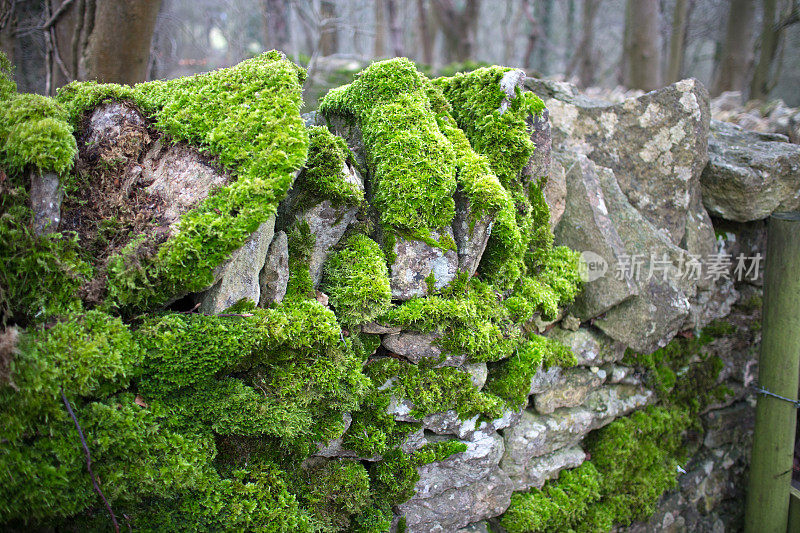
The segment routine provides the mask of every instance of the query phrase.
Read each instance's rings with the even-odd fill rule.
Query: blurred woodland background
[[[375,59],[406,55],[431,75],[447,74],[485,64],[500,64],[524,68],[530,75],[569,80],[584,88],[593,87],[650,90],[689,76],[699,78],[715,96],[725,91],[741,91],[743,99],[783,99],[789,106],[800,106],[800,0],[240,0],[0,0],[0,48],[13,62],[20,91],[54,94],[57,88],[75,79],[127,83],[188,75],[230,65],[267,50],[278,49],[309,70],[305,96],[308,110],[327,89],[349,81],[353,74]]]

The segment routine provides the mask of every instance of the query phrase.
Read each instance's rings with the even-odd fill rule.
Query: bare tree
[[[523,12],[528,22],[529,28],[526,47],[522,62],[523,66],[527,69],[533,69],[533,56],[542,33],[541,26],[535,16],[533,8],[533,0],[523,0],[522,3]]]
[[[390,36],[393,57],[401,57],[404,55],[403,50],[403,33],[398,18],[397,5],[395,0],[386,0],[387,16],[389,24]]]
[[[796,0],[791,3],[783,13],[779,12],[777,0],[763,0],[763,9],[762,25],[760,37],[760,52],[750,85],[750,99],[765,99],[774,86],[778,77],[773,71],[774,67],[780,68],[781,60],[776,61],[777,52],[782,43],[786,28],[800,21],[800,6]]]
[[[540,71],[544,72],[547,68],[548,54],[548,48],[553,35],[552,27],[553,11],[553,0],[539,0],[538,3],[541,23],[541,37],[539,45],[536,49],[536,68]]]
[[[265,32],[266,36],[265,42],[267,48],[275,49],[285,51],[289,48],[290,44],[289,29],[287,18],[289,7],[286,0],[261,0]]]
[[[375,57],[386,57],[386,50],[385,46],[386,36],[385,9],[384,0],[375,0],[375,35],[373,55]]]
[[[649,91],[658,88],[660,84],[661,48],[659,26],[659,0],[628,0],[628,8],[630,12],[630,54],[628,58],[629,79],[627,85],[631,88],[640,89]]]
[[[16,0],[0,0],[0,52],[4,53],[13,64],[14,62],[14,44],[15,46],[14,36],[16,29]]]
[[[324,57],[330,56],[334,54],[338,51],[338,26],[336,22],[336,3],[332,0],[321,0],[320,5],[320,14],[322,18],[322,24],[320,29],[319,48],[320,54]]]
[[[672,83],[681,79],[685,48],[686,29],[688,24],[689,6],[689,0],[676,0],[673,16],[671,32],[669,44],[669,54],[666,78],[667,83]]]
[[[432,65],[433,61],[433,39],[428,14],[428,10],[426,4],[426,0],[417,0],[417,10],[420,28],[420,35],[423,64]]]
[[[433,0],[433,4],[445,41],[445,54],[447,62],[462,62],[472,58],[476,35],[477,25],[480,8],[480,0],[465,0],[463,7],[459,10],[453,0]]]
[[[595,82],[596,68],[596,60],[597,58],[594,43],[594,29],[596,16],[601,0],[583,0],[582,11],[581,34],[581,39],[577,46],[577,51],[567,67],[567,75],[571,75],[577,67],[578,73],[579,83],[583,88],[591,85]]]
[[[722,53],[713,87],[713,93],[718,94],[724,91],[743,90],[747,82],[747,76],[753,60],[752,49],[753,23],[756,4],[755,0],[732,0],[729,7],[724,40],[722,44]]]

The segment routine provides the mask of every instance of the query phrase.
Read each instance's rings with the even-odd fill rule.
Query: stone
[[[556,245],[564,245],[582,252],[585,264],[591,258],[606,266],[607,272],[587,270],[583,275],[584,284],[571,309],[573,313],[583,320],[591,319],[638,294],[638,287],[631,279],[614,275],[613,267],[626,255],[625,246],[610,216],[598,175],[598,167],[583,154],[563,156],[560,160],[566,169],[567,198],[564,214],[554,232]]]
[[[434,288],[438,290],[450,283],[455,277],[458,270],[458,253],[453,250],[443,250],[421,241],[408,239],[401,236],[396,236],[392,252],[397,256],[394,262],[390,267],[390,280],[393,299],[405,301],[417,296],[425,296],[429,293],[427,279],[432,273],[434,277]],[[438,242],[445,236],[454,239],[452,229],[448,227],[441,230],[435,230],[431,232],[431,237]]]
[[[500,468],[496,468],[486,477],[468,485],[452,489],[428,498],[422,499],[415,497],[397,507],[397,511],[406,518],[406,533],[444,533],[456,530],[469,524],[502,514],[510,504],[512,489],[509,478]]]
[[[558,366],[552,366],[546,369],[539,368],[534,375],[532,379],[529,394],[539,394],[545,392],[561,379],[562,368]]]
[[[366,150],[362,133],[354,118],[331,114],[324,116],[318,113],[315,116],[316,124],[319,125],[326,123],[329,129],[333,134],[343,138],[351,151],[359,168],[363,169],[367,169]]]
[[[456,533],[492,533],[493,530],[490,527],[489,522],[484,520],[467,525],[467,526],[456,531]]]
[[[790,211],[800,208],[800,146],[787,142],[784,136],[751,132],[732,124],[713,121],[709,141],[710,160],[701,177],[703,203],[708,211],[723,219],[742,222],[762,219],[777,211]]]
[[[63,191],[57,174],[50,172],[32,172],[30,178],[30,186],[29,197],[34,219],[34,232],[38,235],[57,231],[61,220],[61,205],[63,198]]]
[[[605,363],[617,362],[623,358],[625,353],[625,345],[609,337],[599,330],[592,327],[581,327],[576,331],[572,331],[556,326],[547,332],[546,336],[569,347],[577,359],[577,364],[585,366],[599,366]]]
[[[551,175],[552,149],[552,139],[549,109],[544,108],[539,116],[529,116],[528,123],[531,133],[530,139],[536,147],[528,162],[522,171],[522,181],[527,187],[532,183],[538,183],[544,179],[549,179]]]
[[[477,434],[475,439],[470,441],[464,441],[467,447],[466,451],[455,454],[441,461],[423,465],[417,468],[420,478],[415,487],[416,492],[415,498],[425,499],[451,489],[458,488],[471,484],[487,477],[492,471],[496,469],[504,452],[504,442],[502,437],[495,432]],[[428,442],[436,442],[449,439],[441,437],[428,438]]]
[[[323,267],[331,250],[342,238],[347,228],[354,220],[357,212],[357,208],[334,207],[328,199],[304,211],[297,219],[307,222],[312,232],[316,237],[309,264],[309,269],[314,287],[319,286],[323,273]]]
[[[256,304],[260,302],[261,290],[259,275],[266,260],[268,247],[273,238],[275,217],[273,216],[253,233],[243,246],[236,250],[224,264],[217,268],[217,276],[219,280],[201,298],[200,312],[208,314],[217,314],[243,299],[249,300]]]
[[[160,214],[162,224],[168,226],[170,234],[175,233],[180,216],[203,201],[213,190],[230,182],[230,176],[213,168],[205,157],[194,148],[184,144],[165,144],[159,139],[146,153],[142,161],[140,179],[149,194],[158,196],[162,200],[164,208]]]
[[[551,162],[549,177],[542,190],[546,202],[550,211],[550,227],[554,231],[563,216],[566,206],[566,198],[567,194],[566,181],[566,171],[562,164],[556,159],[552,157]]]
[[[576,445],[589,432],[604,426],[615,419],[647,404],[654,400],[654,393],[648,390],[625,385],[608,385],[591,392],[586,398],[582,406],[558,409],[551,414],[538,414],[528,410],[523,411],[519,422],[504,431],[505,445],[505,453],[499,466],[512,478],[522,478],[533,458],[542,456],[563,448]]]
[[[469,374],[473,385],[479,390],[483,388],[488,376],[488,367],[486,363],[469,363],[463,365],[462,369]]]
[[[266,307],[274,303],[280,303],[283,299],[286,293],[289,275],[288,264],[289,257],[288,242],[288,237],[284,231],[280,231],[274,237],[269,247],[264,266],[259,275],[260,291],[260,306]]]
[[[438,362],[442,357],[442,350],[436,345],[436,341],[441,338],[441,334],[434,332],[429,333],[407,332],[401,332],[403,333],[386,335],[382,338],[382,345],[391,352],[401,356],[416,364],[427,358],[434,359]],[[467,355],[456,355],[448,354],[441,362],[439,366],[459,366],[464,363]]]
[[[710,116],[707,90],[695,79],[687,79],[617,104],[594,101],[580,95],[573,86],[560,82],[527,78],[524,85],[543,99],[550,112],[553,125],[553,149],[557,152],[581,152],[599,165],[614,169],[621,189],[635,209],[656,227],[664,230],[672,243],[677,245],[682,241],[687,223],[687,214],[695,196],[699,195],[699,177],[708,160],[707,142]]]
[[[581,465],[586,458],[586,453],[577,445],[560,449],[542,456],[533,458],[529,461],[526,468],[522,470],[517,469],[514,476],[511,472],[507,472],[511,479],[515,491],[523,491],[532,488],[541,488],[547,480],[557,478],[561,470],[575,468]]]
[[[99,105],[91,113],[85,128],[85,135],[81,154],[90,160],[100,159],[111,164],[116,164],[127,159],[132,159],[136,160],[150,140],[147,130],[144,116],[131,103],[116,101],[110,101]]]
[[[562,407],[575,407],[581,405],[589,393],[601,385],[605,379],[605,371],[601,374],[581,367],[564,370],[559,380],[543,392],[535,395],[534,404],[537,411],[543,414],[549,414]]]
[[[401,327],[397,326],[389,326],[381,324],[374,322],[371,322],[361,325],[361,332],[367,334],[377,334],[381,335],[388,334],[392,335],[394,334],[398,334],[402,331]]]
[[[452,223],[452,229],[458,252],[458,272],[465,272],[470,276],[474,275],[487,245],[491,232],[495,216],[487,213],[477,220],[473,219],[470,201],[460,189],[454,194],[455,208],[455,216]]]
[[[750,438],[754,430],[755,418],[755,412],[754,405],[747,401],[740,401],[728,407],[711,411],[703,415],[703,424],[705,431],[703,444],[706,448],[713,449],[732,444],[738,444],[746,438]]]
[[[598,166],[600,181],[611,218],[624,244],[627,255],[627,264],[619,265],[615,270],[630,277],[638,286],[638,294],[607,311],[604,316],[595,319],[594,324],[608,335],[638,352],[649,353],[667,344],[679,330],[689,314],[690,305],[688,298],[696,293],[696,282],[689,276],[681,276],[681,269],[690,263],[690,258],[685,250],[674,245],[665,234],[656,228],[629,203],[617,184],[612,171]],[[637,273],[635,264],[640,267]]]

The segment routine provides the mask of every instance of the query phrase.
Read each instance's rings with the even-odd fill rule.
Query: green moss
[[[0,322],[4,325],[9,322],[25,325],[79,310],[81,305],[76,293],[91,274],[91,268],[81,257],[79,244],[75,238],[57,233],[49,233],[39,236],[33,231],[33,214],[27,206],[28,195],[22,186],[0,184],[0,255],[4,258],[0,265]]]
[[[501,525],[510,533],[558,531],[608,531],[615,525],[628,525],[634,520],[645,519],[654,512],[655,506],[662,493],[676,485],[677,465],[683,458],[683,434],[690,425],[690,419],[684,410],[649,407],[628,417],[618,419],[605,428],[591,434],[585,442],[587,452],[592,458],[575,470],[562,472],[557,481],[547,482],[543,488],[514,494],[509,508],[501,519]]]
[[[17,86],[13,79],[13,67],[8,58],[4,53],[0,52],[0,100],[4,100],[8,98],[17,91]]]
[[[0,165],[12,171],[21,172],[30,169],[40,172],[52,171],[62,175],[72,167],[77,150],[76,141],[72,134],[72,128],[66,120],[66,114],[53,99],[33,94],[11,94],[4,102],[0,112]]]
[[[347,529],[353,516],[361,514],[371,503],[370,480],[367,470],[360,462],[345,459],[341,460],[326,461],[320,464],[311,466],[306,473],[308,490],[304,495],[304,499],[313,510],[319,521],[330,531],[343,531]]]
[[[323,291],[329,295],[330,303],[336,310],[338,319],[345,325],[353,325],[368,322],[387,311],[391,306],[391,290],[388,272],[384,255],[378,244],[363,234],[355,234],[345,239],[342,248],[332,254],[325,265],[325,276],[322,283]]]
[[[449,225],[454,215],[453,193],[456,186],[452,147],[437,126],[424,86],[424,79],[409,60],[400,58],[375,63],[360,73],[351,84],[330,91],[322,101],[319,110],[324,116],[341,115],[355,119],[361,128],[366,149],[368,167],[373,181],[371,202],[380,211],[382,223],[399,229],[424,232]]]
[[[313,126],[308,129],[309,135],[308,157],[305,168],[293,185],[293,189],[298,190],[303,195],[330,200],[335,207],[342,205],[357,206],[364,200],[363,190],[353,183],[346,180],[343,174],[346,165],[355,163],[351,153],[343,139],[333,135],[324,127]],[[302,204],[304,200],[299,198],[298,203]]]
[[[142,309],[160,305],[174,295],[204,289],[212,283],[214,270],[264,222],[273,214],[307,156],[308,136],[299,113],[304,72],[276,52],[269,52],[230,68],[176,80],[148,82],[131,87],[98,84],[91,82],[73,83],[59,90],[58,99],[66,109],[73,124],[79,124],[85,113],[105,100],[131,100],[154,121],[154,127],[177,141],[182,140],[199,146],[236,175],[236,180],[217,191],[181,217],[177,233],[151,253],[143,252],[154,246],[127,247],[116,259],[109,261],[107,307],[128,310]]]
[[[539,368],[554,366],[570,367],[576,365],[576,359],[569,348],[553,340],[537,335],[533,335],[519,346],[511,357],[491,366],[484,389],[507,400],[510,407],[515,410],[526,405],[530,391],[532,379]]]

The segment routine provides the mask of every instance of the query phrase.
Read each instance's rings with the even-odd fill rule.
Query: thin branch
[[[53,51],[53,56],[56,63],[64,76],[67,83],[68,83],[74,80],[68,71],[61,58],[59,53],[58,46],[54,29],[50,28],[51,29],[47,30],[50,34],[50,38],[52,43]]]
[[[87,469],[90,475],[95,490],[102,500],[106,508],[109,513],[116,533],[119,533],[119,525],[115,515],[109,503],[102,492],[100,488],[95,475],[92,469],[91,455],[81,427],[73,410],[65,394],[62,385],[61,390],[61,395],[63,402],[77,429],[86,458]]]
[[[74,0],[65,0],[59,7],[53,15],[49,18],[46,23],[39,28],[43,30],[47,30],[51,28],[66,11],[70,6]]]

